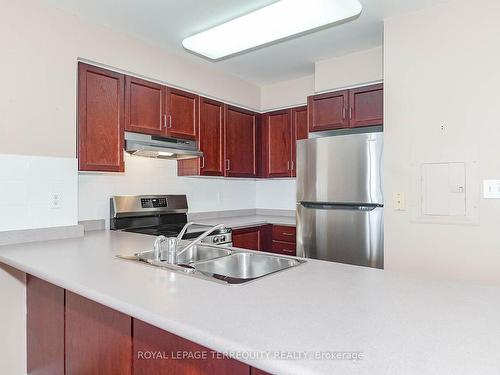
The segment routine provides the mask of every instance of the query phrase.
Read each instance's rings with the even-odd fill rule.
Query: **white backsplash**
[[[0,231],[75,225],[78,217],[77,200],[78,192],[77,159],[18,155],[5,155],[0,155]],[[58,199],[58,204],[54,206],[54,194]]]
[[[190,212],[200,212],[256,208],[256,182],[252,179],[193,178],[177,176],[177,162],[172,160],[165,160],[130,156],[125,153],[126,173],[79,173],[79,220],[106,219],[106,224],[109,228],[110,205],[109,200],[112,195],[166,194],[187,194]]]
[[[274,209],[295,210],[296,206],[296,183],[295,179],[275,179],[269,180],[256,180],[256,208],[265,209]]]

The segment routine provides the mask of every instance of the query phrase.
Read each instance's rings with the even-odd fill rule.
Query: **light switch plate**
[[[483,194],[484,198],[489,199],[500,199],[500,180],[484,180],[483,183]]]
[[[394,209],[400,211],[406,210],[405,209],[405,197],[403,192],[395,192],[393,196],[393,201]]]

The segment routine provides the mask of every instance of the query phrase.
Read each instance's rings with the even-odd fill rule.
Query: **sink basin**
[[[212,247],[200,245],[192,247],[181,254],[178,258],[178,264],[189,264],[195,262],[222,257],[232,254],[231,250],[222,248]],[[153,261],[154,258],[153,251],[147,251],[136,254],[137,257],[144,261]]]
[[[197,245],[187,250],[179,256],[177,264],[169,264],[164,260],[154,261],[154,251],[146,251],[129,255],[118,255],[119,258],[135,261],[145,262],[152,266],[158,267],[186,274],[195,277],[220,283],[227,285],[234,284],[243,284],[262,277],[300,265],[307,261],[286,257],[248,252],[236,249],[205,245]]]
[[[269,255],[265,255],[250,253],[239,252],[224,257],[202,262],[198,262],[192,265],[196,271],[201,272],[214,278],[225,281],[230,284],[238,284],[246,282],[280,271],[297,266],[304,262],[294,259]]]

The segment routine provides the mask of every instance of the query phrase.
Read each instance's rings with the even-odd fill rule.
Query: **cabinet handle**
[[[343,107],[342,112],[342,120],[345,120],[346,116],[346,109],[347,108]]]
[[[287,170],[290,170],[290,161],[287,161]]]
[[[163,121],[163,126],[161,127],[166,128],[167,128],[167,116],[168,115],[164,114],[162,120],[163,120],[162,123]]]
[[[291,161],[291,169],[293,172],[294,169],[294,165],[295,167],[294,162],[295,161]]]
[[[226,159],[226,171],[229,171],[230,169],[230,160],[228,159]]]
[[[201,158],[201,164],[200,168],[203,168],[201,169],[205,168],[205,160],[203,155]]]
[[[170,114],[169,117],[169,123],[168,127],[169,129],[172,128],[172,118]]]
[[[287,233],[283,232],[282,235],[289,236],[293,236],[295,235],[291,233]]]
[[[351,106],[349,109],[349,119],[352,119],[353,109]]]

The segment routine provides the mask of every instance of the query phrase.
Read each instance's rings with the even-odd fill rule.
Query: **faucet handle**
[[[157,237],[156,238],[154,242],[154,260],[156,261],[160,261],[162,256],[163,244],[167,239],[165,236],[161,235]]]
[[[177,262],[177,250],[178,242],[177,238],[173,237],[170,237],[166,239],[167,249],[167,263],[172,264],[176,264]]]

